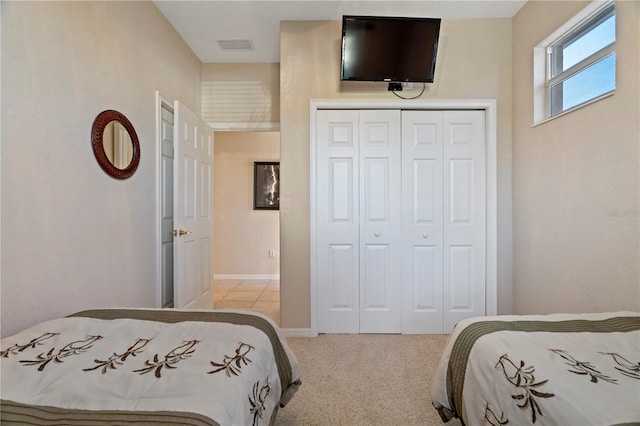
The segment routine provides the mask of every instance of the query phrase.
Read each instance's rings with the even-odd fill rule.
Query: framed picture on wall
[[[253,206],[254,210],[279,210],[279,186],[280,182],[279,173],[279,162],[254,162],[254,195]]]

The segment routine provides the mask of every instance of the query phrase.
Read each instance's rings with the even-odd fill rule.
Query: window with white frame
[[[615,90],[615,51],[616,29],[615,2],[594,1],[590,6],[560,28],[534,49],[534,77],[543,87],[538,90],[540,97],[536,98],[538,113],[533,121],[542,121],[559,115],[594,101],[610,94]],[[540,102],[544,91],[544,104]],[[544,116],[540,114],[544,107]],[[544,82],[542,76],[544,72]]]

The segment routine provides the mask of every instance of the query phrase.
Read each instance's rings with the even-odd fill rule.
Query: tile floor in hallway
[[[280,289],[279,280],[250,280],[228,279],[214,279],[214,308],[219,309],[239,309],[259,312],[268,316],[274,320],[279,326],[280,322]]]

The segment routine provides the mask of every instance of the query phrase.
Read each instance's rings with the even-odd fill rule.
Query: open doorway
[[[254,209],[254,162],[279,162],[280,146],[280,133],[276,131],[216,131],[214,137],[214,307],[222,309],[240,309],[260,312],[280,323],[280,274],[279,209]]]

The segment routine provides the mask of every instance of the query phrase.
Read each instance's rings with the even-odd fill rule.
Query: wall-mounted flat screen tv
[[[342,23],[342,39],[341,80],[400,82],[421,82],[432,83],[434,79],[439,33],[441,20],[437,18],[383,17],[344,15]]]

